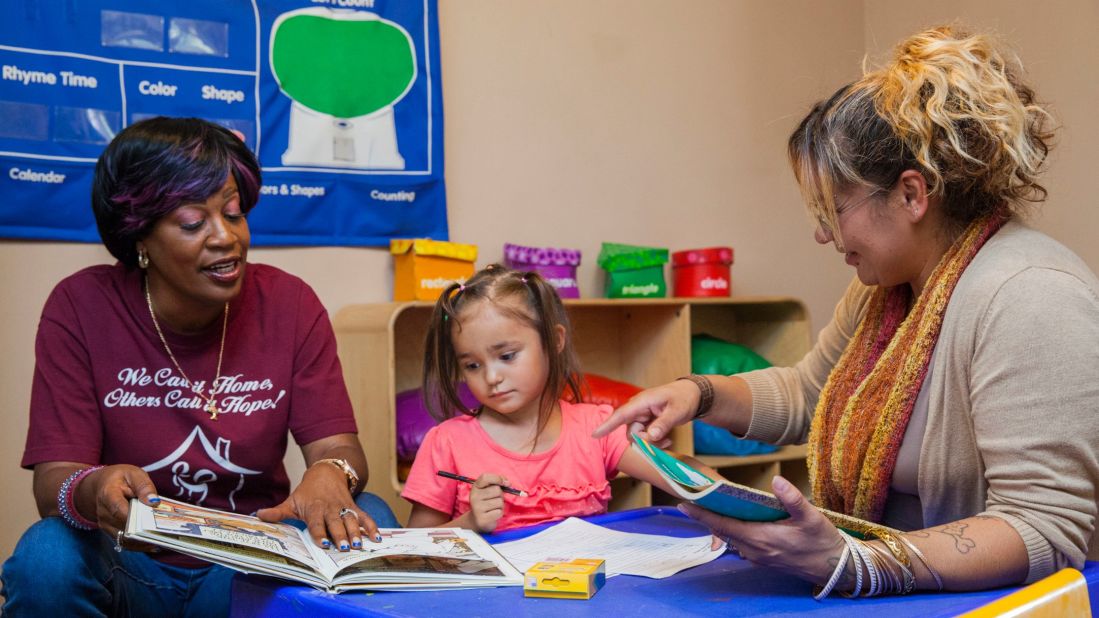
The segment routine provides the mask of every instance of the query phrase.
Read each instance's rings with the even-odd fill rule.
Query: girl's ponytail
[[[458,393],[457,384],[460,379],[459,369],[451,338],[450,330],[454,323],[457,312],[455,307],[458,297],[465,288],[463,283],[455,282],[443,290],[435,305],[429,322],[425,339],[425,351],[422,372],[422,395],[425,406],[433,418],[440,422],[451,416],[454,410],[465,410],[464,405]]]
[[[528,289],[530,297],[529,308],[541,315],[539,328],[543,345],[547,353],[549,369],[546,387],[543,396],[543,407],[550,407],[563,397],[576,401],[582,401],[584,395],[578,359],[574,350],[570,322],[564,304],[556,290],[544,277],[533,271],[522,272],[514,271],[520,283]],[[563,348],[558,352],[557,325],[563,326],[565,331]]]

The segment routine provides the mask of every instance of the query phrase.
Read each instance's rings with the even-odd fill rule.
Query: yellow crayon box
[[[477,257],[477,246],[429,239],[391,239],[390,250],[394,257],[394,301],[415,300],[435,300],[447,286],[454,282],[465,282],[474,272],[474,263]]]
[[[605,560],[601,559],[574,559],[567,561],[546,561],[537,563],[527,570],[524,576],[524,596],[531,597],[577,599],[590,599],[604,584],[606,580]]]

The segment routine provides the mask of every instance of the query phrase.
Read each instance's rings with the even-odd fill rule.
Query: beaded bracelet
[[[62,518],[68,525],[81,530],[93,530],[98,527],[97,523],[87,519],[78,512],[75,505],[75,491],[77,486],[85,477],[104,466],[98,465],[81,469],[71,474],[62,484],[59,490],[57,498],[58,509]]]

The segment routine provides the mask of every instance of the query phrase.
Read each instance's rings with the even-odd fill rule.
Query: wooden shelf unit
[[[584,371],[646,387],[662,384],[690,372],[690,339],[693,334],[705,333],[749,346],[776,365],[792,364],[808,351],[811,337],[807,311],[799,300],[783,297],[737,297],[717,299],[582,299],[565,301],[574,332],[574,342]],[[350,305],[339,311],[333,321],[344,373],[370,469],[368,488],[388,502],[401,521],[406,521],[411,506],[399,496],[401,490],[396,453],[395,397],[399,392],[421,386],[423,340],[433,306],[429,301]],[[804,469],[804,450],[800,447],[787,447],[773,454],[740,458],[704,456],[700,458],[734,480],[764,489],[769,486],[770,475],[781,472],[799,485],[805,485],[797,465]],[[625,477],[614,480],[612,510],[651,505],[650,486]],[[673,436],[673,450],[689,454],[693,452],[691,428],[679,427]]]

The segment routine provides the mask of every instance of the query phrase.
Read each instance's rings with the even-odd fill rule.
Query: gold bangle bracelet
[[[889,532],[884,530],[875,531],[877,538],[883,542],[897,561],[906,568],[911,569],[912,565],[911,560],[898,541],[896,536]]]
[[[900,594],[910,594],[915,587],[915,579],[912,569],[912,563],[910,558],[898,539],[900,535],[895,535],[890,531],[879,531],[878,539],[881,540],[897,563],[901,568],[902,573]]]
[[[326,458],[314,462],[314,465],[322,463],[331,464],[335,466],[342,471],[346,475],[349,492],[353,494],[357,488],[360,480],[359,476],[355,470],[346,459],[334,458]]]
[[[902,535],[897,535],[897,539],[902,543],[916,556],[926,569],[932,576],[937,586],[937,591],[941,592],[944,588],[942,580],[939,574],[933,569],[923,553],[915,544]]]

